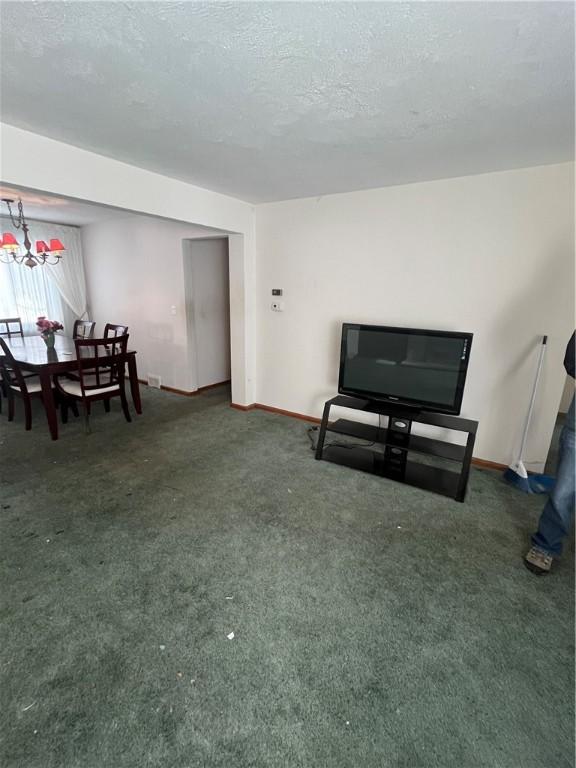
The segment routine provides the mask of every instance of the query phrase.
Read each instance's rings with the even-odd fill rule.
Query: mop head
[[[506,469],[503,474],[503,479],[509,484],[526,493],[533,494],[537,494],[550,493],[554,485],[555,478],[547,475],[541,474],[528,475],[527,471],[522,461],[517,461]]]
[[[528,476],[531,488],[531,492],[537,494],[550,494],[556,482],[556,478],[552,476],[543,474],[536,474]]]
[[[522,461],[517,461],[509,466],[503,473],[503,479],[511,485],[526,493],[533,493],[526,469]]]

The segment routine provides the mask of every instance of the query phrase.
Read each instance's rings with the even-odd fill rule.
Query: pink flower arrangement
[[[55,333],[56,331],[63,330],[63,325],[58,321],[48,320],[45,316],[41,316],[37,318],[36,325],[39,331],[40,335],[45,336]]]

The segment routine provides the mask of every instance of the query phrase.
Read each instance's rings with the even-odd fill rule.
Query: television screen
[[[472,339],[472,334],[465,333],[365,325],[343,323],[338,392],[343,394],[402,403],[423,409],[458,415],[460,411]]]

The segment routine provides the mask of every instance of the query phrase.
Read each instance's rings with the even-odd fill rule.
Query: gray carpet
[[[90,436],[73,417],[57,443],[50,442],[41,410],[35,410],[32,433],[0,416],[1,609],[0,764],[5,768],[167,768],[268,766],[378,768],[566,768],[573,765],[574,572],[571,546],[550,577],[538,579],[525,569],[521,559],[543,502],[504,485],[496,472],[473,470],[466,504],[313,459],[303,422],[258,411],[243,413],[229,409],[225,391],[190,399],[144,389],[144,415],[126,425],[117,405],[109,415],[96,407]]]

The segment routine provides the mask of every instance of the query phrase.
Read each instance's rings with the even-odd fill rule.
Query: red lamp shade
[[[36,252],[39,254],[49,251],[48,245],[47,245],[45,241],[37,241],[36,244]]]
[[[52,252],[60,252],[65,250],[65,248],[59,239],[51,239],[50,242],[49,251]]]
[[[9,250],[13,250],[18,248],[18,243],[12,233],[3,233],[2,238],[2,248]]]

